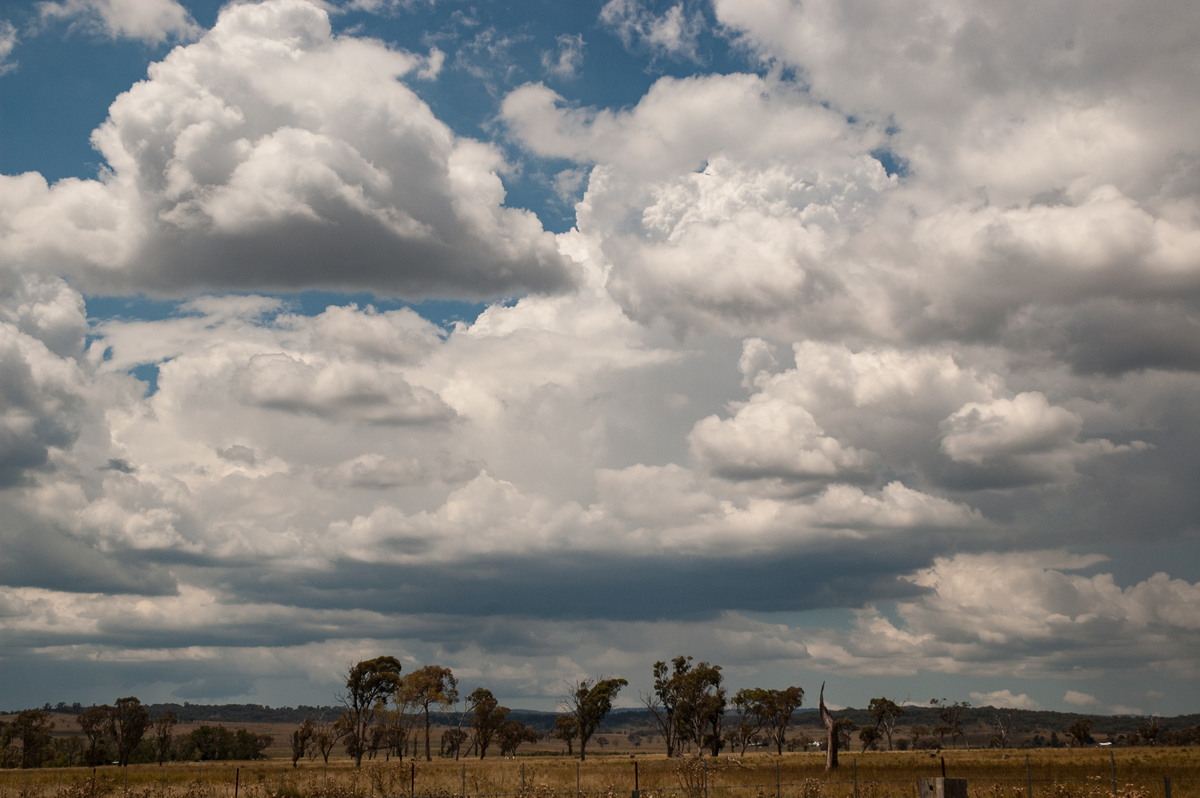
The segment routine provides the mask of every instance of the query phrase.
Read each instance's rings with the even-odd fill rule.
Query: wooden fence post
[[[921,798],[967,798],[967,779],[938,777],[936,778],[919,778],[918,783],[918,793]]]

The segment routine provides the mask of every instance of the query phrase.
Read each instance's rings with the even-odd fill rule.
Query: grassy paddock
[[[924,752],[844,754],[840,770],[826,774],[823,753],[671,760],[658,756],[596,756],[583,763],[560,756],[532,756],[508,759],[419,762],[367,761],[357,770],[345,759],[329,765],[306,763],[294,770],[288,762],[208,763],[133,766],[129,768],[13,770],[0,771],[0,798],[90,798],[101,796],[137,798],[234,798],[297,798],[352,798],[372,796],[414,796],[418,798],[556,798],[631,798],[635,785],[646,798],[915,798],[917,778],[941,776],[944,761],[946,776],[967,779],[970,798],[1141,798],[1166,798],[1165,779],[1171,779],[1171,798],[1200,798],[1200,748],[1142,748],[1109,750],[947,751],[933,757]]]

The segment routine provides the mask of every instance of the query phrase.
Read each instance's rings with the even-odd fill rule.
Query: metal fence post
[[[1171,798],[1171,781],[1169,777],[1164,777],[1164,790],[1165,798]]]
[[[1027,792],[1027,798],[1033,798],[1033,785],[1030,760],[1030,756],[1027,752],[1026,759]]]

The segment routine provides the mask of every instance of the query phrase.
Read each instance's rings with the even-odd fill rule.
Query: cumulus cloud
[[[257,406],[290,412],[310,413],[329,419],[349,419],[381,424],[419,424],[446,421],[453,417],[453,411],[432,392],[412,386],[399,375],[383,375],[378,369],[337,363],[327,364],[310,364],[285,354],[254,355],[233,378],[235,389],[242,400]]]
[[[980,706],[989,706],[999,708],[1034,710],[1041,709],[1041,705],[1035,700],[1023,693],[1014,696],[1011,690],[1006,689],[987,692],[980,692],[974,691],[970,692],[970,698]]]
[[[724,420],[710,416],[698,422],[691,435],[692,456],[716,474],[732,478],[778,478],[786,480],[859,479],[874,461],[873,454],[842,446],[836,439],[826,436],[810,414],[801,407],[765,400],[741,405],[732,419]]]
[[[563,107],[562,98],[542,85],[526,85],[504,99],[503,116],[527,147],[542,155],[595,163],[583,201],[577,206],[579,230],[594,238],[613,269],[608,288],[631,314],[643,321],[665,320],[679,327],[731,331],[861,329],[888,325],[887,313],[878,314],[878,278],[860,281],[855,271],[831,267],[848,238],[896,182],[872,153],[884,135],[877,127],[853,125],[787,84],[749,74],[659,80],[634,108],[620,112]]]
[[[11,322],[0,321],[0,455],[0,487],[11,486],[21,481],[28,471],[50,467],[51,450],[69,447],[79,435],[81,418],[85,411],[87,399],[83,376],[74,360],[58,356],[40,340],[23,332]]]
[[[960,555],[937,558],[934,565],[908,577],[927,592],[915,600],[898,603],[899,622],[869,608],[860,614],[854,630],[847,635],[825,634],[820,645],[812,644],[809,649],[830,663],[862,672],[913,672],[922,667],[950,673],[1016,677],[1084,676],[1137,670],[1146,664],[1145,652],[1153,649],[1153,668],[1175,678],[1189,678],[1197,672],[1185,649],[1194,645],[1200,625],[1200,614],[1186,604],[1200,592],[1200,585],[1160,574],[1122,588],[1109,573],[1085,576],[1076,572],[1102,563],[1104,558],[1046,551],[1011,554]],[[880,646],[890,640],[891,662],[880,662]],[[1083,701],[1082,693],[1071,700]]]
[[[175,0],[56,0],[52,2],[40,2],[36,4],[41,20],[66,20],[87,30],[98,32],[110,38],[132,38],[155,44],[170,39],[190,39],[199,34],[200,29],[184,6]]]
[[[370,287],[390,294],[480,296],[562,288],[573,281],[572,269],[532,213],[504,206],[503,159],[495,146],[455,136],[399,78],[427,67],[423,59],[367,39],[334,36],[326,10],[309,0],[230,5],[197,43],[176,49],[111,106],[108,118],[92,139],[109,166],[98,181],[63,180],[49,187],[37,174],[4,178],[8,202],[0,211],[0,246],[12,262],[71,269],[93,290],[228,288]]]
[[[1143,441],[1120,447],[1104,439],[1077,441],[1083,425],[1080,417],[1064,408],[1050,406],[1045,396],[1039,392],[1024,392],[1011,399],[999,398],[987,404],[969,402],[942,422],[941,450],[956,462],[969,464],[988,472],[995,484],[1049,483],[1069,481],[1077,477],[1076,464],[1100,455],[1145,448]]]
[[[832,3],[795,4],[778,0],[719,0],[713,5],[718,18],[765,58],[780,58],[803,69],[816,94],[850,113],[891,114],[911,146],[915,167],[946,179],[969,178],[993,191],[1013,188],[1030,194],[1066,185],[1085,174],[1103,183],[1116,177],[1148,185],[1170,151],[1194,151],[1183,132],[1194,123],[1192,106],[1171,114],[1163,101],[1196,80],[1198,66],[1169,42],[1186,40],[1195,13],[1179,0],[1155,0],[1153,13],[1127,14],[1147,7],[1119,1],[1103,19],[1067,4],[1053,3],[1040,8],[1036,19],[982,3],[923,2],[921,12],[875,1],[851,10]],[[1134,104],[1144,109],[1142,114],[1125,114]],[[1145,52],[1147,42],[1159,43],[1151,54]],[[1003,173],[1019,162],[1025,167]]]
[[[1062,699],[1063,702],[1072,706],[1091,706],[1099,703],[1095,697],[1089,694],[1074,690],[1068,690],[1064,695]]]
[[[229,5],[212,30],[173,51],[116,101],[93,140],[107,164],[96,180],[0,175],[0,634],[29,674],[48,661],[107,664],[99,679],[172,665],[180,695],[226,697],[303,660],[297,691],[383,648],[553,703],[564,679],[601,671],[642,677],[653,659],[693,652],[747,679],[822,671],[873,679],[930,671],[974,679],[974,701],[1027,708],[1052,698],[1025,680],[1143,676],[1183,684],[1196,678],[1198,584],[1187,569],[1126,579],[1090,553],[1138,537],[1176,546],[1197,518],[1198,280],[1200,169],[1188,96],[1195,66],[1168,46],[1186,37],[1134,16],[1127,42],[1101,19],[1051,1],[1033,33],[1008,10],[931,1],[913,9],[767,0],[713,4],[726,33],[772,66],[759,73],[661,78],[624,109],[582,106],[564,95],[581,72],[582,37],[531,44],[527,67],[560,88],[525,84],[502,99],[495,144],[457,136],[406,83],[438,77],[445,55],[409,53],[351,32],[334,33],[335,9],[311,0]],[[634,54],[694,58],[701,33],[689,5],[611,0],[600,19]],[[307,287],[490,300],[479,316],[443,329],[414,313],[340,301],[312,315],[261,291]],[[561,200],[578,203],[573,230],[550,236],[532,214],[507,204],[505,146],[554,179]],[[516,48],[536,39],[482,21],[453,58],[487,90],[511,80]],[[80,292],[148,291],[182,300],[160,318],[87,320]],[[51,6],[97,25],[121,4],[65,0]],[[340,6],[384,14],[412,7],[405,0]],[[1189,31],[1183,6],[1152,0],[1154,8]],[[1061,703],[1083,707],[1092,695],[1068,690]]]

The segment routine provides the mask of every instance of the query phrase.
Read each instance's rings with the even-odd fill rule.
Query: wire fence
[[[1102,770],[1094,760],[1088,768],[1036,767],[1015,758],[1002,767],[955,768],[963,777],[943,778],[937,764],[906,768],[902,775],[852,762],[837,771],[825,772],[822,766],[796,766],[786,759],[749,764],[736,760],[657,760],[613,762],[529,762],[463,763],[369,762],[361,768],[308,766],[295,769],[277,764],[214,765],[13,771],[0,771],[0,798],[178,798],[183,795],[198,798],[1200,798],[1200,761],[1173,768],[1135,764],[1118,768],[1113,760]],[[937,783],[937,793],[921,791],[920,782]]]

